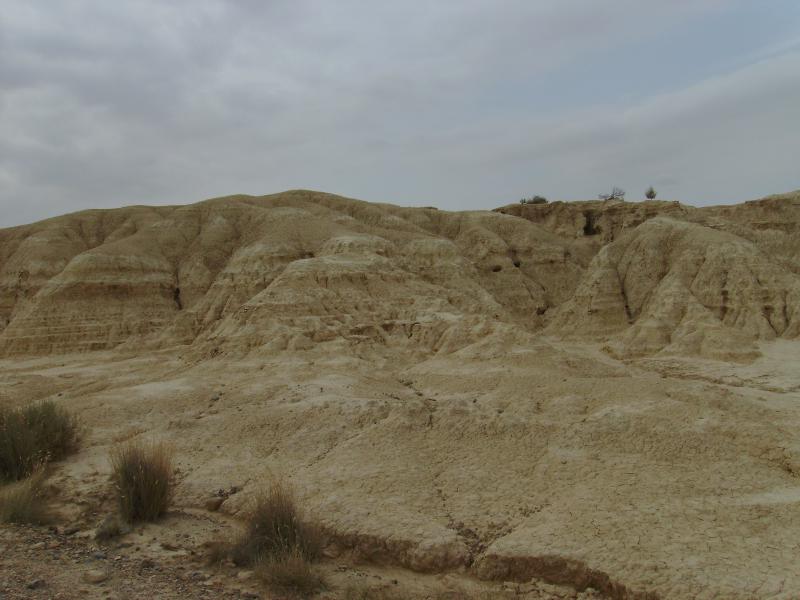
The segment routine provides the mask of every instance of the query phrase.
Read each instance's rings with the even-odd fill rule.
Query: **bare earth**
[[[271,597],[246,571],[204,564],[208,543],[232,535],[253,492],[276,476],[291,481],[306,508],[332,535],[321,567],[332,589],[319,597],[339,598],[350,583],[414,598],[800,598],[800,342],[800,193],[728,207],[697,209],[669,202],[514,205],[491,212],[452,213],[368,203],[299,190],[266,197],[230,197],[187,206],[88,211],[0,232],[0,402],[11,407],[50,397],[79,414],[85,429],[81,452],[54,466],[48,482],[57,520],[54,528],[0,528],[0,598],[207,598]],[[176,504],[167,518],[102,546],[91,537],[97,524],[111,511],[108,453],[113,444],[136,437],[170,441],[179,467]],[[83,578],[97,569],[109,578],[92,584]],[[217,512],[206,505],[214,496],[226,498]]]

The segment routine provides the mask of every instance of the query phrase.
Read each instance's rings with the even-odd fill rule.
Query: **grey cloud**
[[[591,196],[614,183],[638,189],[654,181],[688,200],[736,200],[773,191],[767,185],[800,187],[786,158],[800,149],[785,124],[799,121],[798,59],[791,45],[776,43],[764,61],[690,87],[628,103],[615,98],[587,98],[583,106],[538,115],[522,102],[513,110],[496,110],[507,94],[523,93],[530,82],[633,39],[644,42],[654,22],[664,29],[721,10],[722,1],[651,3],[629,0],[563,0],[491,2],[487,0],[387,3],[346,0],[335,3],[319,0],[155,2],[66,2],[44,8],[17,0],[4,0],[0,45],[0,227],[84,208],[140,203],[188,202],[231,192],[266,193],[294,187],[316,188],[369,199],[457,208],[489,207],[538,190],[557,197]],[[763,148],[740,141],[770,135]]]

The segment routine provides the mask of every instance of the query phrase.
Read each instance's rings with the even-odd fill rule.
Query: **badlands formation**
[[[236,517],[263,483],[277,477],[290,481],[306,509],[323,523],[330,536],[326,564],[334,579],[363,575],[373,582],[404,588],[407,597],[612,598],[799,598],[800,581],[800,192],[729,206],[696,208],[673,202],[583,202],[511,205],[491,211],[455,212],[368,203],[316,192],[294,191],[264,197],[232,196],[180,207],[138,207],[86,211],[0,231],[0,403],[13,406],[49,397],[78,413],[86,430],[80,452],[56,466],[52,478],[61,519],[87,532],[110,510],[108,450],[122,439],[168,439],[174,446],[180,474],[174,512],[132,546],[111,552],[172,553],[170,560],[190,562],[205,542],[236,527]],[[225,489],[219,513],[206,510],[208,498]],[[69,573],[51,575],[67,590]]]

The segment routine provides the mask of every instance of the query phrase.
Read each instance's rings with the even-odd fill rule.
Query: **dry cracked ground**
[[[292,484],[305,511],[324,525],[328,538],[321,567],[329,587],[319,598],[353,598],[353,587],[374,598],[800,598],[800,342],[800,193],[788,194],[732,206],[699,209],[671,202],[585,202],[506,206],[494,211],[455,213],[362,202],[320,193],[298,191],[262,197],[227,197],[183,207],[139,207],[78,213],[0,232],[0,404],[11,407],[49,398],[78,415],[84,428],[80,451],[51,467],[46,489],[56,520],[50,527],[0,527],[0,598],[279,598],[232,564],[207,565],[208,544],[235,534],[252,495],[277,478]],[[175,450],[178,485],[174,505],[166,518],[103,544],[94,539],[95,528],[112,510],[109,449],[129,439],[167,440]]]

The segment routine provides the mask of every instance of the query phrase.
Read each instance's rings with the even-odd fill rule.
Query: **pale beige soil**
[[[78,414],[85,430],[79,453],[53,466],[49,479],[57,530],[0,528],[0,593],[8,597],[227,597],[268,591],[230,566],[206,567],[204,543],[232,536],[253,493],[277,477],[292,483],[305,510],[324,525],[330,537],[321,567],[336,599],[353,580],[415,598],[800,598],[800,281],[800,198],[797,194],[731,207],[696,209],[672,203],[613,204],[583,203],[504,207],[501,212],[451,213],[368,204],[326,195],[297,192],[270,197],[221,199],[182,208],[134,208],[74,215],[0,232],[0,401],[10,407],[49,397]],[[112,509],[108,454],[114,444],[131,438],[165,440],[174,447],[179,476],[175,505],[168,517],[98,549],[91,532]],[[110,574],[102,584],[81,583],[82,574],[98,564]],[[218,513],[204,507],[220,490],[227,496]],[[26,588],[40,577],[45,587]]]
[[[800,527],[800,447],[798,441],[800,372],[785,368],[800,355],[798,344],[764,347],[764,357],[743,370],[719,363],[650,360],[625,364],[603,355],[597,347],[542,340],[531,348],[514,348],[501,359],[463,353],[459,358],[436,358],[408,367],[383,365],[379,374],[358,361],[314,356],[311,350],[270,360],[206,361],[194,367],[164,351],[144,360],[99,353],[0,363],[0,394],[11,404],[30,397],[54,397],[80,414],[87,430],[81,452],[55,467],[52,477],[61,526],[80,525],[75,544],[91,546],[90,532],[110,510],[108,450],[117,441],[133,436],[167,440],[174,445],[180,474],[175,513],[162,523],[125,537],[136,546],[119,551],[128,565],[151,555],[171,573],[202,571],[203,542],[228,537],[236,526],[235,515],[253,491],[274,476],[292,481],[309,511],[340,537],[327,551],[351,571],[355,565],[380,565],[450,574],[455,581],[549,581],[579,588],[611,582],[633,594],[657,590],[663,597],[795,597],[800,584],[796,560]],[[79,559],[60,564],[50,559],[42,576],[56,590],[67,593],[83,567]],[[202,510],[205,499],[234,486],[242,488],[223,503],[221,514]],[[163,594],[193,596],[192,583],[167,577]],[[135,586],[141,575],[134,570],[120,575],[119,584]],[[405,584],[421,577],[403,570]],[[181,550],[163,551],[164,542]]]

